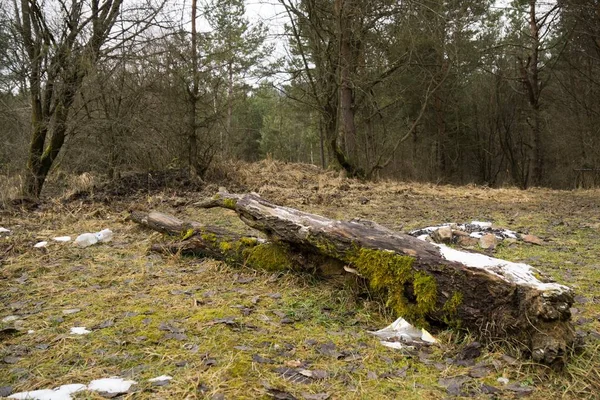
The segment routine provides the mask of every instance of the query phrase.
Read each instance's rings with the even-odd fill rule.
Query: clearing
[[[255,191],[273,202],[337,219],[366,218],[396,230],[405,231],[446,222],[491,221],[496,225],[543,238],[543,246],[524,243],[499,244],[493,256],[531,264],[577,293],[573,319],[585,346],[561,373],[513,357],[509,350],[499,344],[480,349],[468,336],[449,331],[434,332],[441,344],[409,353],[386,348],[368,331],[383,328],[395,319],[364,288],[343,277],[322,278],[301,274],[272,272],[232,267],[212,260],[148,253],[150,245],[164,238],[127,220],[130,209],[155,210],[244,232],[249,230],[230,210],[199,210],[193,203],[216,192],[217,185],[209,185],[200,192],[146,189],[116,197],[100,190],[90,195],[70,196],[69,200],[49,200],[33,211],[0,211],[0,226],[12,231],[0,240],[0,384],[0,394],[51,388],[117,376],[138,382],[122,398],[293,399],[431,399],[461,396],[480,398],[595,398],[600,388],[600,262],[600,190],[572,191],[494,189],[391,182],[362,182],[343,178],[309,165],[291,165],[268,160],[259,163],[230,165],[220,184],[233,192]],[[69,236],[111,228],[115,239],[86,248],[52,241],[52,237]],[[85,391],[71,395],[76,399],[103,398],[101,393]],[[73,327],[85,327],[90,333],[79,335],[70,332]],[[42,240],[50,243],[41,249],[32,246]],[[148,381],[167,374],[172,380]]]

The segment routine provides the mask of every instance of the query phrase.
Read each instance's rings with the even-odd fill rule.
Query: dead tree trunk
[[[168,216],[166,220],[132,218],[154,229],[189,236],[187,248],[209,248],[213,251],[222,253],[218,258],[234,257],[239,261],[267,268],[287,266],[305,268],[328,259],[338,260],[349,270],[361,275],[395,313],[418,325],[449,326],[467,331],[484,340],[501,340],[515,344],[530,354],[535,361],[555,366],[563,365],[567,354],[574,341],[574,330],[570,321],[570,307],[574,301],[570,288],[554,283],[543,283],[534,277],[534,272],[529,266],[495,259],[480,254],[466,253],[440,245],[435,245],[405,234],[392,231],[373,222],[361,220],[338,221],[290,208],[275,205],[254,194],[238,195],[220,192],[213,198],[197,205],[204,208],[220,207],[234,210],[246,224],[266,234],[271,242],[245,238],[221,230],[192,223],[187,224]]]

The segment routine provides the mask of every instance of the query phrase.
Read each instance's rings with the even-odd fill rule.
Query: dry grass
[[[268,388],[276,388],[302,398],[302,393],[329,393],[332,399],[435,399],[449,396],[439,379],[469,374],[472,368],[447,363],[470,338],[448,331],[437,333],[443,344],[430,352],[408,355],[382,347],[367,331],[391,322],[378,303],[358,294],[356,288],[307,276],[288,274],[279,275],[228,266],[214,261],[146,253],[150,244],[162,238],[125,221],[131,200],[122,199],[110,204],[50,201],[30,214],[18,212],[0,214],[1,225],[13,230],[13,235],[0,240],[0,317],[19,315],[18,333],[0,336],[0,386],[9,385],[16,391],[51,387],[117,375],[139,381],[136,391],[124,398],[209,398],[220,393],[228,399],[270,398]],[[477,361],[491,368],[488,377],[470,379],[462,388],[476,398],[490,397],[480,391],[482,384],[500,387],[499,377],[534,388],[531,399],[594,398],[600,389],[600,342],[594,334],[600,330],[600,293],[597,255],[600,251],[600,216],[597,199],[600,191],[561,192],[539,189],[525,191],[385,182],[376,183],[354,181],[305,165],[291,165],[268,161],[255,164],[229,166],[227,180],[234,187],[256,191],[276,202],[337,218],[363,217],[400,230],[449,221],[488,220],[513,229],[532,232],[548,240],[546,246],[515,245],[498,249],[499,257],[529,262],[561,282],[574,287],[580,296],[573,319],[582,333],[588,333],[584,353],[574,356],[566,370],[559,374],[526,362],[511,362],[502,346],[491,346]],[[192,204],[197,198],[158,194],[140,196],[133,201],[137,208],[155,209],[237,230],[248,229],[227,210],[196,210]],[[115,230],[114,242],[83,249],[52,243],[44,250],[32,249],[34,242],[51,237],[97,231],[107,227]],[[282,376],[282,367],[326,371],[325,378],[299,383]],[[152,386],[146,379],[165,374],[173,376],[173,382],[163,387]],[[86,336],[75,336],[68,333],[72,326],[98,327]],[[322,351],[322,344],[335,343],[335,352]],[[516,393],[504,391],[500,398],[518,397]],[[99,395],[85,393],[76,398],[95,398]],[[67,309],[80,309],[78,313],[63,315]]]

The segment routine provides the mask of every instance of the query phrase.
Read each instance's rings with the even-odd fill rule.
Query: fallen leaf
[[[114,324],[114,320],[109,320],[106,320],[92,327],[91,329],[95,330],[108,328],[113,326]]]
[[[170,333],[166,333],[163,337],[165,339],[173,339],[181,341],[187,340],[188,338],[188,336],[186,334],[182,333],[178,333],[168,332]]]
[[[162,331],[167,331],[173,333],[182,333],[185,331],[184,329],[173,325],[169,323],[161,322],[159,325],[158,329]]]
[[[259,363],[266,364],[271,364],[276,362],[272,360],[261,356],[257,354],[253,354],[252,357],[252,361]]]
[[[474,378],[482,378],[487,376],[492,372],[490,368],[482,366],[481,367],[477,367],[473,368],[469,371],[469,376],[473,377]]]
[[[0,398],[2,397],[6,397],[10,396],[13,392],[13,390],[11,386],[2,386],[4,387],[0,387]]]
[[[304,400],[326,400],[330,398],[330,394],[326,393],[320,393],[312,394],[304,392],[301,393],[301,394]]]
[[[277,400],[298,400],[294,396],[287,392],[277,389],[271,388],[267,390],[267,394]]]
[[[480,356],[481,354],[482,345],[478,342],[472,342],[462,348],[456,358],[459,360],[471,360],[476,358]]]
[[[336,350],[336,345],[332,342],[330,341],[326,343],[319,346],[318,351],[319,353],[338,359],[336,358],[341,358],[342,354]]]
[[[21,359],[20,357],[10,356],[6,356],[5,358],[4,356],[3,362],[7,364],[14,364],[18,363]]]

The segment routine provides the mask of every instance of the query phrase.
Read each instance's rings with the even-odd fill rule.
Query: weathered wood
[[[157,212],[149,212],[134,211],[130,214],[129,219],[145,227],[174,236],[175,240],[165,243],[153,244],[151,250],[159,252],[191,254],[204,257],[208,257],[234,264],[247,265],[258,268],[276,270],[306,270],[313,271],[319,268],[321,264],[327,263],[329,267],[336,268],[343,271],[343,267],[324,259],[323,255],[313,254],[302,254],[283,244],[276,244],[259,237],[241,235],[216,226],[206,225],[193,221],[183,221],[173,216]]]
[[[458,251],[441,245],[432,244],[406,234],[395,232],[373,222],[361,220],[338,221],[290,208],[275,205],[254,194],[237,195],[224,192],[196,205],[204,208],[219,207],[234,210],[246,224],[265,233],[272,242],[269,246],[284,249],[283,257],[290,256],[289,265],[298,264],[298,257],[315,254],[340,261],[369,281],[370,286],[382,295],[388,306],[401,316],[418,325],[449,326],[469,331],[480,339],[513,343],[529,353],[535,361],[555,366],[563,365],[574,340],[574,330],[570,321],[570,307],[574,301],[570,288],[554,283],[543,283],[537,280],[531,267]],[[263,261],[259,254],[252,258],[258,266]],[[181,227],[167,218],[164,225]],[[242,260],[249,259],[250,250],[244,250]],[[284,263],[284,258],[278,258],[278,264]],[[267,265],[272,260],[265,259]]]

